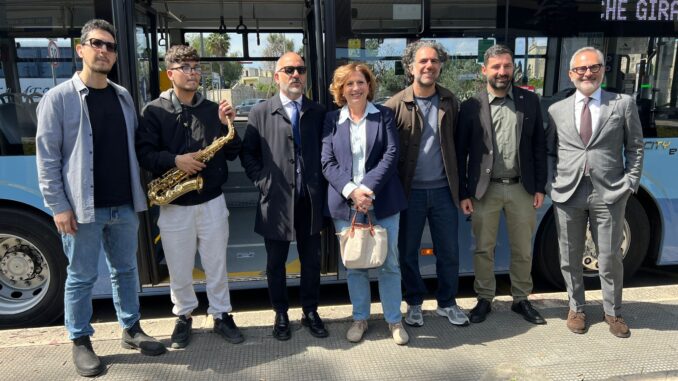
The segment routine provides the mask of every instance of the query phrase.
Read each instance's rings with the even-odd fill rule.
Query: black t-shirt
[[[132,202],[128,145],[124,115],[117,95],[112,85],[102,89],[89,88],[89,93],[86,97],[89,116],[93,137],[94,173],[94,201],[95,207],[108,207],[124,205]]]

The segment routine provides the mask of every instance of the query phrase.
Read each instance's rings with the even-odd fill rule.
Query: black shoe
[[[485,299],[480,298],[475,307],[470,311],[469,318],[472,323],[479,323],[483,322],[491,311],[491,302]]]
[[[136,321],[132,327],[123,330],[121,346],[127,349],[138,349],[144,355],[154,356],[162,354],[166,352],[165,346],[160,342],[154,338],[149,336],[141,329],[139,321]]]
[[[99,375],[104,369],[98,357],[93,350],[89,336],[82,336],[73,340],[72,355],[76,371],[80,376],[91,377]]]
[[[531,304],[528,300],[520,300],[522,301],[512,303],[511,310],[521,315],[526,320],[534,324],[546,324],[545,320],[536,309],[533,308]]]
[[[191,339],[192,329],[192,318],[188,318],[183,315],[176,320],[175,325],[173,332],[171,336],[171,348],[178,349],[185,348],[189,343]]]
[[[310,332],[312,336],[319,338],[323,338],[328,336],[329,334],[324,325],[322,320],[316,311],[312,311],[302,315],[301,322],[302,326],[308,327]]]
[[[273,330],[273,337],[279,340],[284,341],[290,339],[291,335],[289,320],[288,316],[286,312],[276,312],[275,320]]]
[[[221,319],[215,318],[213,331],[219,334],[227,341],[233,344],[243,343],[244,338],[238,327],[236,325],[233,319],[233,316],[227,313],[222,313]]]

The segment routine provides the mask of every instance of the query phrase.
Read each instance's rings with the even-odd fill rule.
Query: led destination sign
[[[600,17],[604,21],[628,21],[655,22],[678,21],[678,0],[602,0],[601,3],[602,8]]]

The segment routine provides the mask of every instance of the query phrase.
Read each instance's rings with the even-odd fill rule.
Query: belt
[[[504,184],[515,184],[520,182],[520,177],[509,177],[511,178],[506,177],[504,178],[491,178],[490,181],[492,182]]]

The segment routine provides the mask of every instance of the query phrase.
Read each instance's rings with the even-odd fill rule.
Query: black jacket
[[[227,127],[221,123],[218,117],[218,104],[203,98],[201,94],[197,92],[194,104],[189,106],[181,105],[171,89],[162,93],[159,98],[148,103],[142,111],[136,138],[136,149],[140,166],[149,171],[157,178],[175,166],[175,156],[200,150],[208,146],[214,139],[227,133]],[[234,160],[238,155],[242,145],[241,140],[236,133],[236,137],[219,150],[199,174],[204,180],[202,192],[190,192],[174,200],[171,204],[182,205],[197,205],[208,201],[222,194],[222,185],[227,181],[228,175],[227,160]]]
[[[460,111],[458,130],[457,147],[460,187],[460,201],[472,197],[480,200],[486,192],[490,180],[494,157],[493,138],[494,130],[492,126],[489,101],[487,90],[483,89],[478,94],[462,103]],[[546,151],[545,134],[539,99],[535,93],[513,86],[512,93],[516,109],[516,117],[520,132],[519,151],[519,162],[521,182],[526,191],[530,194],[537,192],[545,193],[546,173]]]
[[[241,154],[241,162],[247,175],[260,192],[254,231],[268,239],[291,241],[296,239],[294,207],[295,201],[295,154],[291,123],[283,106],[278,93],[271,98],[254,106],[250,112]],[[323,203],[327,186],[321,170],[321,153],[323,124],[325,113],[324,107],[304,97],[300,117],[300,126],[304,182],[311,201],[311,215],[299,216],[295,218],[309,218],[311,230],[305,234],[314,234],[319,232],[323,225]]]

